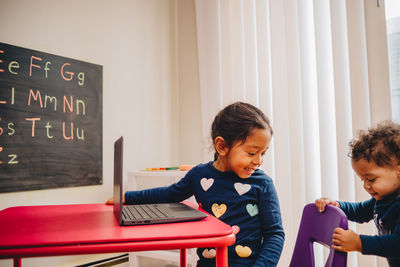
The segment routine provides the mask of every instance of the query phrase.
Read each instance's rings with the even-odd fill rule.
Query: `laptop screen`
[[[197,210],[182,203],[156,203],[145,205],[133,205],[123,206],[122,200],[123,192],[123,137],[120,137],[114,144],[114,195],[113,199],[114,203],[113,208],[114,214],[120,225],[132,225],[149,224],[173,222],[180,222],[194,220],[199,220],[208,216],[204,213]],[[138,211],[138,209],[144,212],[144,213]]]
[[[119,221],[120,225],[122,221],[122,199],[121,199],[123,187],[122,188],[123,174],[123,137],[121,136],[114,144],[114,185],[113,202],[114,208],[113,208],[115,216]]]

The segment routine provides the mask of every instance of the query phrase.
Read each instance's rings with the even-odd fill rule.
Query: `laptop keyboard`
[[[124,206],[123,211],[123,215],[131,220],[138,219],[148,219],[163,218],[167,217],[165,213],[156,205],[130,205],[128,206]]]

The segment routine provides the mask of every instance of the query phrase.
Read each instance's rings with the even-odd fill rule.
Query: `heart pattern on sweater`
[[[250,216],[253,217],[257,215],[259,213],[258,208],[256,204],[252,205],[254,204],[247,204],[246,207],[246,209]]]
[[[245,246],[237,245],[235,248],[236,253],[241,257],[243,258],[248,257],[251,255],[252,251],[248,246]]]
[[[242,195],[246,193],[251,189],[251,185],[247,184],[243,184],[238,182],[234,184],[234,187],[236,191],[237,191],[239,195]]]
[[[214,179],[212,178],[202,178],[200,181],[200,183],[204,191],[207,191],[212,185],[214,181]]]
[[[239,233],[240,229],[241,228],[237,225],[234,225],[232,226],[233,232],[235,235]]]
[[[215,217],[218,218],[222,216],[226,211],[227,210],[227,206],[224,204],[219,205],[216,203],[215,202],[212,206],[212,211]]]
[[[216,250],[214,249],[204,249],[202,253],[202,256],[205,258],[211,259],[216,257]]]

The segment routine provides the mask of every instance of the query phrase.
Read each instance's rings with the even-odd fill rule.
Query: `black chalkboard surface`
[[[7,44],[0,42],[0,192],[8,192],[102,184],[102,66]]]

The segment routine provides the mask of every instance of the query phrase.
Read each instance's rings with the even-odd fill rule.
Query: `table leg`
[[[186,249],[184,248],[182,249],[180,249],[180,266],[182,267],[186,267],[187,265],[186,258],[187,260],[186,253]]]
[[[16,267],[21,267],[21,258],[14,258],[13,261],[13,266]]]
[[[219,267],[228,267],[228,253],[227,246],[223,246],[225,247],[216,247],[216,266]]]

